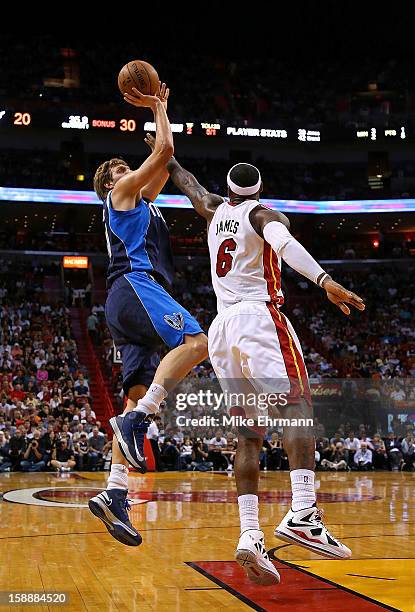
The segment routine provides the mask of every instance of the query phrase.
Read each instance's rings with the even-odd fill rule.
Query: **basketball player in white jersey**
[[[166,166],[174,183],[189,198],[197,212],[207,220],[212,282],[217,297],[218,313],[209,330],[209,357],[223,388],[235,385],[238,389],[282,393],[287,393],[287,405],[278,407],[280,417],[291,419],[311,417],[311,397],[301,347],[292,325],[280,310],[283,300],[281,288],[281,259],[285,260],[291,267],[324,290],[328,299],[339,307],[345,315],[351,314],[347,303],[362,311],[365,307],[362,299],[335,282],[289,232],[289,223],[285,215],[262,206],[259,201],[262,184],[259,170],[250,164],[240,163],[232,167],[227,176],[229,200],[208,192],[200,183],[173,158]],[[317,508],[314,483],[315,443],[312,427],[284,427],[283,443],[289,457],[292,498],[291,509],[275,529],[275,535],[283,540],[301,545],[319,554],[334,559],[351,557],[351,551],[331,535],[322,521],[322,512]],[[257,428],[256,432],[245,429],[239,430],[235,469],[241,527],[241,534],[235,557],[238,563],[244,567],[250,580],[263,585],[279,583],[279,575],[266,553],[263,532],[259,529],[258,514],[259,453],[262,446],[264,432]]]

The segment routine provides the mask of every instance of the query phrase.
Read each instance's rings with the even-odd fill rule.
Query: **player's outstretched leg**
[[[315,441],[313,432],[311,427],[284,427],[283,443],[289,459],[292,494],[292,507],[275,530],[275,536],[282,540],[302,546],[318,554],[333,559],[350,558],[352,553],[350,549],[332,536],[322,520],[322,510],[317,508],[314,481],[315,449]],[[301,404],[295,404],[280,409],[282,418],[300,419],[309,418],[310,407],[305,402]]]
[[[110,534],[116,539],[122,543],[129,546],[137,546],[141,544],[142,540],[141,536],[129,520],[128,511],[130,508],[127,498],[128,490],[128,467],[121,464],[113,464],[108,482],[107,489],[96,496],[90,499],[88,505],[91,512],[103,522]]]
[[[138,546],[142,540],[141,536],[131,523],[128,516],[129,505],[127,497],[128,495],[128,482],[129,462],[125,458],[120,448],[116,437],[114,436],[112,444],[112,461],[110,473],[107,483],[107,489],[89,501],[89,510],[102,521],[110,534],[116,539],[126,545],[131,546]],[[125,408],[124,414],[131,410],[136,404],[137,399],[144,396],[147,390],[145,385],[139,384],[128,390],[128,394],[135,399],[133,401],[129,399]]]
[[[183,344],[171,350],[163,359],[158,367],[153,381],[144,397],[138,400],[133,410],[116,417],[111,418],[109,422],[119,443],[120,449],[126,459],[134,467],[143,473],[147,470],[144,452],[144,439],[152,415],[158,412],[161,403],[167,395],[190,371],[196,365],[207,358],[207,337],[202,332],[194,335],[185,335]]]
[[[243,567],[249,580],[259,585],[270,586],[280,583],[280,576],[266,552],[263,532],[259,529],[258,508],[259,453],[262,445],[262,437],[247,437],[238,435],[238,446],[235,459],[235,476],[237,485],[241,532],[235,555],[235,559],[239,565]]]

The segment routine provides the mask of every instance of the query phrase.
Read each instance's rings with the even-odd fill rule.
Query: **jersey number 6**
[[[233,261],[233,257],[232,252],[236,250],[237,246],[236,242],[232,237],[223,241],[219,247],[217,256],[216,269],[216,273],[218,277],[224,277],[231,270]]]

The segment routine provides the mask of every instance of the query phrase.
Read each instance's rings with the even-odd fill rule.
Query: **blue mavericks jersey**
[[[123,211],[113,210],[110,191],[107,196],[104,206],[103,216],[108,252],[110,259],[107,278],[109,288],[118,277],[128,273],[137,271],[151,273],[160,284],[169,286],[173,283],[174,272],[168,228],[160,211],[154,204],[143,199],[139,201],[134,209]]]

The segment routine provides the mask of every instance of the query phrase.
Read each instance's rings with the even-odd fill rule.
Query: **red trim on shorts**
[[[282,305],[284,301],[283,296],[277,294],[281,288],[281,272],[278,263],[278,258],[276,264],[275,261],[276,255],[269,244],[264,240],[263,260],[264,274],[264,278],[267,284],[267,290],[272,302]]]
[[[310,395],[304,362],[295,344],[294,339],[290,336],[286,320],[283,314],[279,312],[276,306],[268,301],[267,306],[275,326],[281,351],[284,361],[290,383],[290,394],[288,399],[288,403],[298,403],[302,396],[308,400]]]
[[[304,390],[304,397],[311,403],[311,391],[309,385],[307,372],[303,357],[296,344],[293,337],[292,340],[293,346],[297,361]],[[283,321],[288,331],[288,323],[284,313],[280,313]]]

